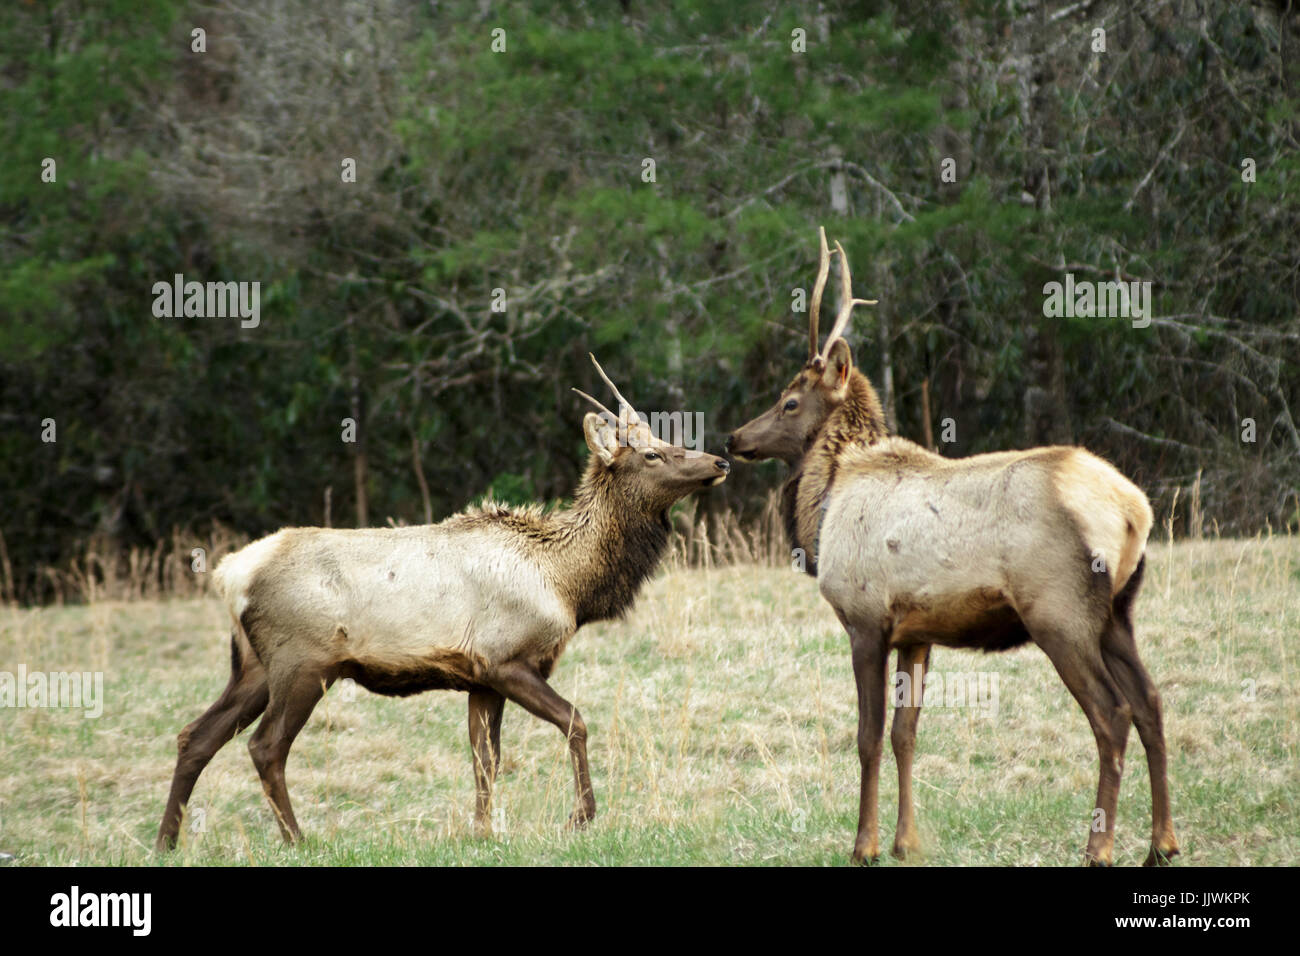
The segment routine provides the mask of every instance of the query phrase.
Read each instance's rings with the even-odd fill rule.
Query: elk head
[[[734,431],[727,441],[727,450],[747,462],[775,458],[793,466],[798,463],[833,411],[845,401],[853,368],[851,350],[842,335],[855,304],[875,304],[875,300],[859,300],[852,297],[850,268],[842,246],[836,240],[835,247],[840,258],[841,302],[835,323],[823,347],[818,349],[820,304],[829,272],[830,253],[824,228],[819,228],[820,253],[818,274],[810,304],[809,357],[804,367],[783,391],[775,405],[766,412]]]
[[[647,422],[622,395],[592,354],[592,362],[619,402],[619,411],[617,415],[591,396],[578,389],[572,389],[600,409],[600,413],[588,412],[584,418],[583,426],[587,444],[593,455],[610,474],[627,497],[641,504],[649,511],[662,511],[691,492],[723,483],[731,466],[726,459],[665,442],[655,435]]]

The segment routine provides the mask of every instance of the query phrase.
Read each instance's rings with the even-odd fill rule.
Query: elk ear
[[[605,465],[611,464],[617,451],[618,441],[616,430],[599,414],[590,412],[585,415],[583,422],[584,432],[587,444],[591,452],[599,457]]]
[[[822,380],[825,387],[834,393],[841,393],[846,387],[853,365],[851,351],[846,341],[841,338],[835,340],[829,351]]]

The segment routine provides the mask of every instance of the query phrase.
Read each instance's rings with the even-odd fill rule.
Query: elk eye
[[[784,411],[792,411],[796,409],[798,405],[797,400],[792,398],[787,401],[784,406]]]
[[[659,460],[661,456],[657,453],[653,452],[647,452],[645,455],[645,461],[654,461]]]

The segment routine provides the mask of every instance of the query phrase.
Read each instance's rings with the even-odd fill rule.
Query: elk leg
[[[1133,719],[1146,753],[1152,794],[1152,840],[1150,852],[1144,866],[1166,865],[1179,851],[1173,827],[1167,778],[1167,754],[1163,729],[1161,697],[1152,679],[1139,658],[1132,629],[1125,621],[1113,620],[1102,644],[1103,659],[1132,709]]]
[[[858,863],[875,861],[879,856],[878,827],[878,789],[885,717],[888,651],[879,628],[875,626],[848,628],[858,697],[859,718],[858,745],[861,768],[860,810],[858,827],[852,859]]]
[[[254,721],[267,706],[268,692],[265,670],[248,645],[242,643],[238,635],[232,635],[232,672],[225,690],[209,709],[183,729],[178,736],[178,757],[166,806],[156,840],[156,850],[165,851],[175,848],[184,810],[199,776],[213,757],[226,743]]]
[[[898,649],[897,674],[907,674],[907,679],[895,693],[895,706],[891,734],[891,744],[897,765],[899,785],[898,800],[898,819],[892,855],[901,859],[919,850],[920,843],[915,824],[912,790],[912,768],[918,722],[923,701],[923,689],[930,656],[930,644],[917,644]],[[901,696],[902,688],[907,688],[909,692]]]
[[[490,731],[490,742],[495,761],[494,768],[494,773],[499,775],[501,766],[502,758],[500,743],[501,728],[505,702],[503,698],[492,716]]]
[[[596,806],[590,778],[586,748],[587,729],[577,709],[554,691],[534,667],[519,661],[512,661],[498,667],[485,679],[488,685],[535,716],[553,724],[565,734],[574,768],[576,799],[576,807],[567,824],[571,829],[581,829],[596,815]]]
[[[284,770],[291,746],[334,676],[321,667],[300,663],[296,669],[282,676],[272,675],[270,697],[266,712],[248,744],[249,751],[261,779],[263,789],[272,807],[285,842],[292,843],[301,840],[301,832],[292,810],[285,780]]]
[[[1109,866],[1113,862],[1114,828],[1119,787],[1132,712],[1127,700],[1108,672],[1102,659],[1099,635],[1086,634],[1079,628],[1070,633],[1029,626],[1030,634],[1049,657],[1062,679],[1085,713],[1094,733],[1098,750],[1100,770],[1094,814],[1085,856],[1089,865]]]
[[[494,690],[481,689],[469,692],[468,716],[469,732],[476,785],[476,803],[474,825],[479,836],[491,836],[492,828],[490,819],[492,790],[500,764],[499,738],[501,719],[504,708],[505,698]]]

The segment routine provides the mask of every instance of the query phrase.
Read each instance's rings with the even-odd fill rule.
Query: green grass
[[[0,670],[103,670],[105,710],[98,720],[60,709],[0,709],[0,848],[21,865],[190,865],[561,864],[846,864],[857,813],[856,708],[846,639],[812,580],[786,569],[670,570],[651,583],[628,620],[590,627],[574,639],[552,683],[581,709],[590,729],[590,757],[600,815],[585,834],[562,833],[573,795],[561,734],[510,705],[503,726],[504,773],[497,786],[505,824],[491,841],[470,835],[473,794],[462,694],[434,693],[401,700],[331,690],[299,738],[287,767],[290,791],[307,839],[301,847],[283,847],[241,737],[226,747],[201,777],[191,805],[205,814],[201,833],[185,827],[179,852],[160,859],[151,849],[173,767],[176,732],[205,708],[224,687],[229,664],[224,614],[214,600],[96,604],[41,610],[0,610]],[[1153,546],[1137,614],[1139,647],[1164,696],[1175,824],[1184,853],[1178,865],[1275,865],[1300,863],[1300,777],[1295,654],[1300,633],[1300,540],[1275,538]],[[927,707],[921,718],[915,778],[923,865],[1074,865],[1082,860],[1098,768],[1088,723],[1040,651],[1027,647],[996,656],[936,649],[932,670],[997,673],[1000,693],[995,717],[969,707]],[[1147,851],[1150,811],[1145,757],[1135,731],[1130,737],[1118,816],[1116,863],[1140,863]],[[892,843],[897,787],[892,755],[882,771],[882,847]]]

